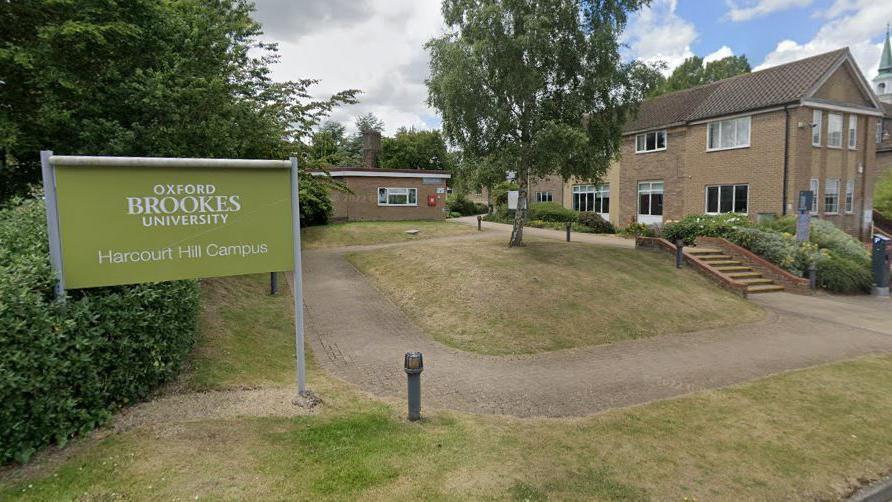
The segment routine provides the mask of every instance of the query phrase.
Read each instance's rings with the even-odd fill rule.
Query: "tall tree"
[[[386,137],[382,140],[381,167],[388,168],[406,168],[444,170],[449,168],[449,158],[445,142],[440,131],[431,131],[400,128],[393,137]]]
[[[618,155],[622,128],[626,115],[646,94],[649,69],[636,62],[621,62],[618,40],[630,12],[645,4],[646,0],[443,0],[442,13],[450,32],[427,43],[431,56],[431,75],[428,81],[429,104],[441,112],[446,138],[473,158],[482,159],[517,173],[520,195],[509,246],[523,245],[523,226],[527,217],[527,177],[553,175],[596,179],[603,175],[612,159]]]
[[[751,68],[746,55],[732,56],[709,62],[704,65],[703,59],[697,56],[693,56],[684,60],[679,66],[675,68],[668,78],[655,88],[650,97],[652,97],[671,92],[682,90],[750,72]]]
[[[39,182],[39,149],[51,149],[62,154],[84,154],[259,158],[281,158],[299,152],[314,127],[333,107],[354,102],[356,91],[345,91],[324,99],[312,98],[313,79],[274,83],[270,76],[270,66],[277,61],[276,46],[260,42],[261,26],[251,18],[253,4],[246,0],[130,0],[122,3],[103,0],[0,2],[0,200],[25,189],[25,184]],[[317,181],[305,175],[307,190]]]

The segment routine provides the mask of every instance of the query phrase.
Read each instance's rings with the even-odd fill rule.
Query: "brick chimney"
[[[379,168],[379,163],[378,163],[381,150],[381,133],[374,130],[366,130],[362,132],[362,150],[361,154],[362,158],[362,168]]]

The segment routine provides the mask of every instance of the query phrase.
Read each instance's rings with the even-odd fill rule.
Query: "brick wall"
[[[536,192],[550,192],[552,196],[552,201],[560,204],[563,198],[563,189],[564,185],[562,179],[558,176],[550,176],[540,179],[531,179],[531,181],[528,196],[529,204],[537,203]]]
[[[664,196],[663,221],[680,219],[684,213],[683,203],[685,151],[687,147],[687,128],[679,127],[667,130],[667,150],[645,153],[635,153],[635,135],[625,136],[622,141],[619,180],[619,203],[614,206],[620,210],[615,219],[621,227],[636,220],[638,208],[638,183],[642,181],[664,181]],[[611,213],[616,210],[612,208]]]
[[[344,181],[353,193],[334,191],[330,194],[334,208],[333,219],[340,220],[361,221],[443,219],[446,194],[437,194],[437,188],[446,188],[445,183],[433,184],[424,184],[421,178],[352,176],[338,178]],[[414,188],[418,189],[417,206],[378,206],[378,187],[405,188]],[[436,196],[436,206],[428,206],[428,195]]]

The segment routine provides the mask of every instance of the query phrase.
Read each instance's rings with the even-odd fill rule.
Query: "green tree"
[[[39,151],[47,148],[61,154],[84,154],[251,158],[281,158],[300,153],[313,128],[336,106],[355,102],[356,90],[343,91],[329,98],[315,99],[310,92],[316,80],[273,82],[269,66],[277,61],[277,46],[260,42],[261,26],[251,18],[253,4],[246,0],[131,0],[126,2],[37,0],[27,2],[0,2],[0,201],[26,190],[27,184],[40,182]],[[301,181],[307,188],[326,181],[303,174]]]
[[[384,122],[373,113],[370,112],[355,118],[355,125],[359,133],[370,131],[383,132],[384,128]]]
[[[449,169],[449,157],[445,142],[440,131],[431,131],[400,128],[393,137],[385,137],[382,141],[381,167],[388,168],[405,168],[443,170]]]
[[[652,70],[636,62],[621,62],[618,39],[626,23],[628,13],[647,2],[640,0],[544,0],[530,3],[510,0],[443,0],[442,10],[449,32],[428,42],[427,47],[431,54],[431,75],[428,81],[429,104],[441,112],[444,135],[467,155],[503,169],[516,171],[520,195],[509,246],[523,245],[523,226],[527,218],[526,197],[528,176],[560,175],[565,178],[576,176],[597,180],[618,154],[624,119],[645,95]]]
[[[704,65],[703,59],[697,56],[693,56],[684,60],[682,64],[675,68],[668,78],[663,80],[650,95],[655,96],[667,93],[682,90],[750,72],[751,68],[745,55],[739,56],[729,56],[722,59],[709,62]]]
[[[337,122],[327,121],[312,135],[307,152],[308,159],[320,167],[331,166],[348,166],[358,164],[359,160],[354,153],[351,143],[353,138],[347,135],[345,126]]]

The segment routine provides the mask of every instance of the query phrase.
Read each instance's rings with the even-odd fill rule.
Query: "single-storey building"
[[[447,182],[451,177],[449,171],[413,169],[389,169],[377,167],[381,148],[381,134],[375,131],[365,131],[362,138],[362,167],[331,167],[326,169],[328,175],[346,187],[348,191],[332,190],[330,195],[333,206],[332,221],[378,221],[401,220],[425,220],[442,219],[446,217]],[[319,171],[313,175],[325,176],[325,172]]]
[[[332,221],[367,221],[443,219],[446,215],[447,180],[452,176],[448,171],[431,170],[336,167],[328,170],[331,177],[348,187],[349,192],[334,190],[330,193],[333,206]]]

